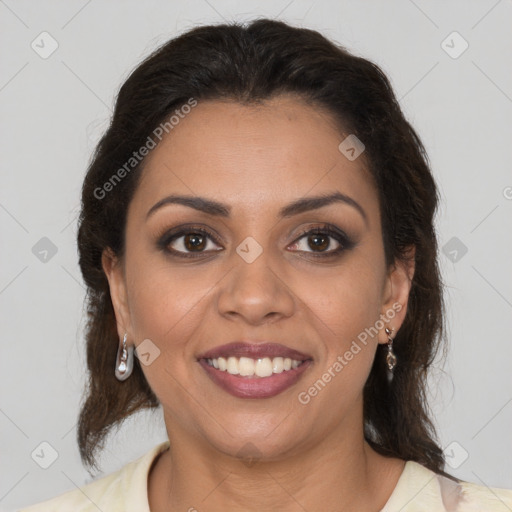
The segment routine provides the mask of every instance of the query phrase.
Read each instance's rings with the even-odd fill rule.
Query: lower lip
[[[311,364],[311,360],[304,361],[299,367],[266,377],[245,377],[237,375],[233,375],[225,371],[218,370],[208,364],[206,360],[202,359],[198,361],[211,379],[220,387],[235,397],[244,398],[269,398],[278,395],[296,383]]]

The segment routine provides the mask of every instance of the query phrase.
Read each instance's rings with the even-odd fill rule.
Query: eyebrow
[[[331,194],[315,196],[297,199],[279,210],[279,217],[284,218],[288,218],[298,214],[317,209],[331,204],[340,202],[349,205],[358,211],[368,225],[368,218],[366,213],[360,204],[350,197],[339,192],[336,192]],[[160,208],[170,204],[180,204],[197,210],[213,216],[229,218],[231,210],[230,206],[224,204],[211,199],[196,196],[170,195],[158,201],[158,202],[151,207],[146,216],[147,219]]]

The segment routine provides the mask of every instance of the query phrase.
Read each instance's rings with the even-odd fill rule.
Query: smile
[[[306,355],[279,344],[270,343],[260,344],[252,344],[241,342],[235,342],[209,351],[199,356],[198,361],[211,380],[223,390],[238,398],[268,398],[278,395],[295,384],[312,364],[312,358]]]

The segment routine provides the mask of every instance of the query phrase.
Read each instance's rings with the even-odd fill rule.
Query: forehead
[[[332,116],[324,110],[309,105],[297,98],[281,95],[260,105],[245,105],[232,101],[201,101],[173,127],[146,159],[142,177],[133,201],[140,205],[152,204],[167,194],[178,192],[209,197],[228,202],[236,210],[242,211],[250,207],[261,210],[263,204],[271,208],[301,197],[336,191],[356,197],[358,201],[369,203],[377,201],[373,184],[362,157],[351,161],[337,148],[348,134],[342,132]]]

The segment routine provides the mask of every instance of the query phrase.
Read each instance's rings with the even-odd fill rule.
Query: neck
[[[187,432],[182,432],[176,425],[169,429],[170,448],[159,457],[150,473],[148,493],[151,512],[186,510],[211,512],[240,509],[247,511],[276,510],[287,512],[319,509],[319,503],[323,510],[342,510],[346,512],[366,510],[382,510],[396,484],[404,466],[404,460],[382,457],[367,444],[362,435],[362,430],[351,429],[352,435],[340,431],[324,437],[322,441],[295,454],[283,455],[274,460],[241,459],[223,453]]]

